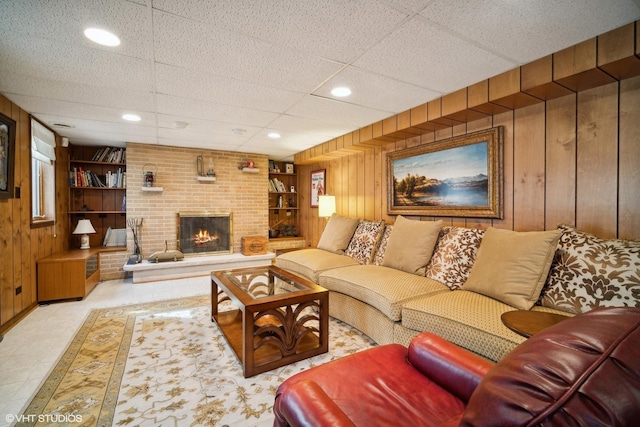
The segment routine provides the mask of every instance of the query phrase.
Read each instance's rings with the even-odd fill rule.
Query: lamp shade
[[[82,234],[81,240],[81,244],[80,249],[90,249],[89,242],[89,238],[88,234],[92,234],[96,232],[89,219],[83,219],[78,222],[76,229],[73,232],[73,234]]]
[[[89,219],[83,219],[78,222],[76,229],[73,232],[73,234],[91,234],[96,233],[96,231],[92,225]]]
[[[331,217],[336,211],[336,201],[335,196],[329,195],[322,195],[318,197],[318,206],[319,210],[318,217]]]

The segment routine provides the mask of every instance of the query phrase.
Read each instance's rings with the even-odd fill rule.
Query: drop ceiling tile
[[[182,116],[175,116],[160,114],[158,117],[158,125],[159,129],[165,129],[174,130],[178,132],[185,131],[209,134],[214,133],[218,135],[231,137],[240,140],[244,142],[262,129],[261,127],[247,126],[241,127],[245,131],[242,135],[238,135],[233,132],[233,128],[229,123],[193,118],[186,118]],[[182,121],[187,123],[186,129],[176,129],[174,121]]]
[[[357,60],[354,65],[371,71],[416,85],[445,93],[449,93],[505,71],[514,68],[517,64],[504,59],[424,22],[423,18],[415,18]]]
[[[151,15],[146,5],[136,4],[130,1],[88,0],[58,0],[46,2],[38,0],[26,0],[22,1],[0,1],[0,33],[4,38],[8,35],[16,35],[21,38],[48,40],[53,43],[70,47],[83,47],[136,58],[151,59],[153,54],[150,48],[152,44],[150,19]],[[117,47],[104,47],[91,42],[84,36],[83,31],[90,26],[94,26],[109,30],[121,38],[121,45]]]
[[[348,103],[370,108],[398,113],[441,96],[443,93],[431,90],[383,76],[371,73],[355,67],[349,67],[339,73],[314,92],[315,95],[341,100]],[[332,89],[340,86],[347,86],[352,90],[352,94],[344,98],[338,98],[330,94]]]
[[[353,126],[352,130],[372,123],[383,119],[392,115],[390,111],[377,110],[363,107],[356,105],[316,96],[308,96],[289,111],[289,115],[317,120],[321,122],[326,122],[334,125]]]
[[[155,136],[136,135],[128,132],[124,133],[105,132],[95,131],[69,130],[65,136],[67,136],[72,144],[83,145],[95,145],[124,146],[126,142],[133,142],[145,144],[155,144],[156,142]]]
[[[89,82],[94,85],[109,87],[129,88],[135,90],[152,91],[152,69],[150,61],[122,55],[116,55],[103,51],[80,46],[68,45],[51,40],[29,37],[21,37],[15,33],[3,36],[3,45],[11,47],[0,49],[0,72],[8,71],[25,75],[81,84]]]
[[[340,69],[340,64],[321,59],[287,48],[272,45],[256,39],[231,32],[209,25],[156,11],[154,15],[154,25],[156,62],[189,68],[196,71],[216,74],[248,81],[265,86],[308,93],[327,78]]]
[[[121,118],[123,114],[133,112],[124,108],[112,108],[71,102],[8,94],[8,98],[25,110],[38,117],[41,115],[54,115],[59,117],[66,122],[73,118],[99,122],[116,123],[128,123]],[[155,123],[155,113],[132,111],[141,116],[142,120],[138,125],[148,126]]]
[[[177,140],[187,142],[199,142],[215,144],[223,144],[229,147],[238,147],[246,142],[246,138],[242,138],[237,136],[231,136],[218,134],[214,132],[209,133],[205,133],[186,130],[166,129],[158,129],[158,135],[159,139],[169,140]]]
[[[156,129],[153,122],[144,124],[140,122],[127,122],[123,120],[119,123],[73,118],[70,119],[53,114],[38,114],[36,117],[49,126],[62,136],[69,136],[66,132],[89,132],[93,130],[103,133],[126,134],[130,134],[145,137],[155,137]],[[61,128],[53,125],[60,122],[73,126],[72,128]]]
[[[0,76],[0,91],[8,93],[33,97],[54,99],[90,105],[96,105],[126,109],[132,111],[144,111],[151,112],[155,110],[155,101],[152,93],[127,89],[97,86],[86,84],[65,82],[42,77],[35,77],[12,72],[2,72]]]
[[[160,138],[158,141],[158,145],[169,146],[187,148],[193,148],[206,150],[229,151],[238,151],[238,147],[209,141],[188,141],[181,139]],[[195,172],[195,158],[194,160],[194,174]]]
[[[161,93],[222,104],[236,106],[245,106],[250,105],[253,109],[274,112],[281,112],[285,111],[304,97],[304,93],[264,86],[228,77],[162,64],[156,64],[157,91]]]
[[[325,137],[325,140],[350,132],[352,130],[352,126],[335,124],[330,122],[323,122],[315,119],[295,116],[287,114],[283,114],[269,124],[269,127],[283,134],[290,132],[294,132],[298,133],[302,132],[306,132],[320,135]]]
[[[379,1],[363,0],[319,0],[302,2],[292,0],[282,1],[231,0],[211,2],[196,2],[185,0],[156,0],[153,7],[173,14],[267,42],[273,45],[286,46],[308,54],[345,63],[353,60],[384,35],[389,33],[408,15]]]
[[[189,122],[189,118],[196,118],[220,122],[230,123],[232,128],[238,125],[255,126],[261,127],[265,126],[276,118],[277,114],[273,113],[232,106],[218,104],[180,97],[164,95],[157,95],[158,108],[158,112],[162,114],[185,117],[185,121]]]
[[[434,0],[379,0],[390,6],[406,12],[412,14],[420,11],[427,5]]]
[[[522,64],[529,62],[615,28],[622,22],[632,22],[640,17],[640,7],[631,0],[613,2],[609,0],[557,0],[550,2],[512,2],[501,0],[483,0],[470,7],[467,0],[437,0],[430,3],[420,14],[427,19],[465,38]]]

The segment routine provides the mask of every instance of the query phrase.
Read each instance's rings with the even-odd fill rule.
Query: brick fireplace
[[[127,218],[144,218],[141,241],[143,258],[155,252],[164,250],[166,241],[170,249],[179,249],[184,252],[178,241],[178,213],[191,212],[201,213],[205,212],[230,214],[232,218],[229,240],[230,248],[229,253],[241,253],[241,237],[258,235],[268,237],[268,196],[267,191],[268,171],[267,156],[243,153],[127,143]],[[197,155],[213,158],[216,182],[204,183],[197,181]],[[157,165],[158,171],[155,186],[162,187],[163,191],[150,192],[140,191],[144,184],[144,165],[149,163]],[[250,174],[242,173],[237,166],[240,161],[250,157],[261,173]],[[134,251],[130,232],[128,238],[128,255]],[[192,255],[201,255],[197,251]],[[187,258],[193,256],[185,253]]]
[[[178,244],[178,248],[184,255],[195,254],[228,254],[233,252],[232,219],[231,213],[186,212],[178,212],[177,216]]]

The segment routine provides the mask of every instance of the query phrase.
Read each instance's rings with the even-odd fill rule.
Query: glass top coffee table
[[[211,276],[211,287],[212,321],[216,322],[230,346],[242,364],[244,377],[248,377],[323,353],[328,352],[328,291],[312,282],[275,266],[266,266],[213,272]],[[218,311],[219,303],[230,299],[238,309],[228,311]]]

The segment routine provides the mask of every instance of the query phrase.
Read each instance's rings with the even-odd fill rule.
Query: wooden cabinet
[[[299,213],[298,182],[293,163],[269,161],[269,228],[278,230],[278,237],[273,237],[270,233],[270,238],[283,238],[299,236]]]
[[[99,248],[84,249],[78,249],[57,253],[37,261],[37,284],[38,302],[76,298],[80,299],[86,296],[98,283],[100,276],[99,269],[100,255]]]
[[[69,182],[70,194],[69,201],[70,231],[75,230],[77,224],[80,219],[89,219],[97,232],[89,235],[91,247],[103,246],[105,235],[108,229],[126,229],[126,148],[121,148],[94,146],[70,146],[69,175]],[[70,247],[77,249],[80,245],[80,236],[71,234],[70,239]]]

